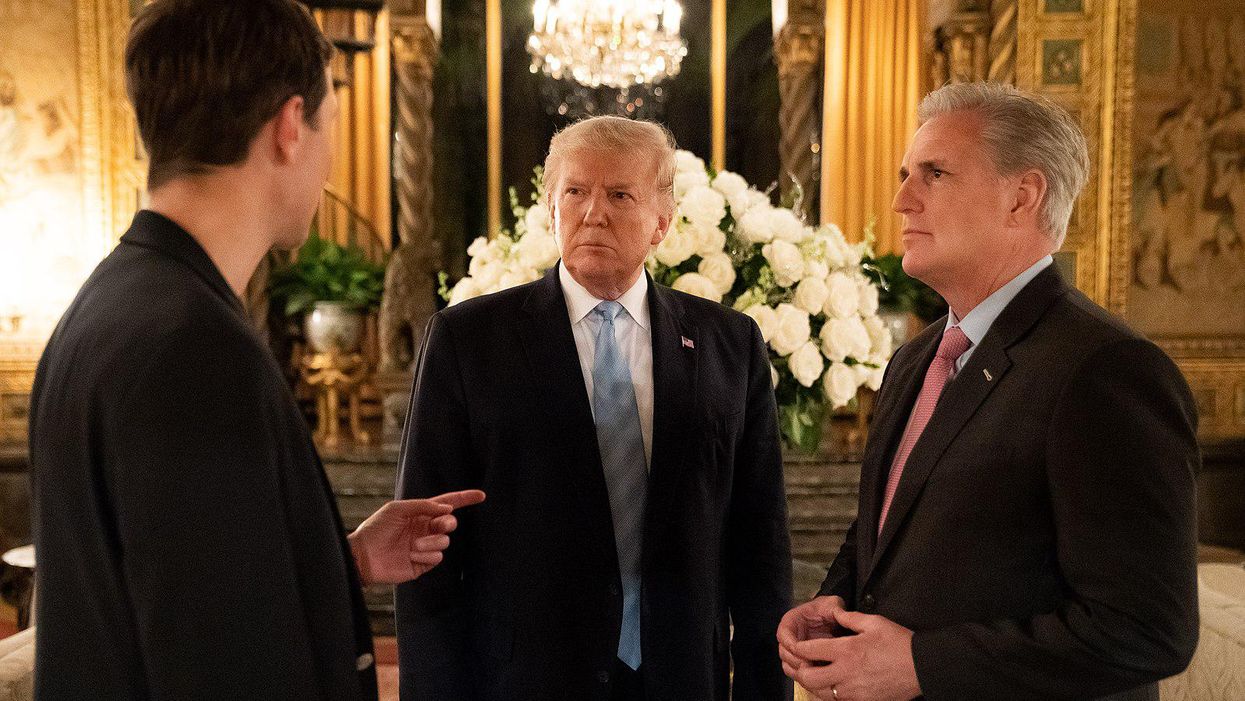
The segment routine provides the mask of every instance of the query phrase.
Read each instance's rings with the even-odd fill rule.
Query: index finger
[[[465,490],[461,491],[446,493],[432,497],[431,500],[435,502],[448,505],[455,509],[477,504],[481,503],[485,500],[486,496],[484,492],[480,490]]]

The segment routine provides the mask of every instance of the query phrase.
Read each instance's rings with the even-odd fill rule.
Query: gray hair
[[[1046,179],[1047,191],[1039,213],[1041,227],[1055,240],[1056,246],[1062,245],[1075,201],[1088,180],[1090,165],[1086,140],[1079,126],[1069,113],[1049,99],[1022,91],[1010,85],[998,83],[974,82],[947,85],[932,92],[922,100],[918,109],[918,118],[921,124],[941,115],[963,111],[979,115],[985,121],[980,135],[998,172],[1003,175],[1013,175],[1032,169],[1040,171]]]
[[[674,205],[674,178],[676,170],[675,141],[669,130],[658,123],[613,116],[598,116],[581,120],[561,130],[552,138],[544,167],[544,181],[546,185],[546,198],[551,202],[563,160],[570,154],[584,150],[601,150],[626,154],[649,155],[656,168],[656,189],[666,200],[671,209]]]

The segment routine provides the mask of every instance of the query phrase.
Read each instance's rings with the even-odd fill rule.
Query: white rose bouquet
[[[772,206],[767,195],[751,187],[737,173],[709,171],[701,159],[686,151],[678,151],[675,187],[677,214],[664,241],[652,250],[646,266],[657,283],[736,308],[754,319],[770,349],[771,375],[780,412],[780,427],[786,444],[812,453],[817,447],[825,407],[838,408],[853,402],[861,385],[876,390],[892,351],[892,338],[878,315],[878,288],[864,275],[861,260],[872,255],[868,241],[850,245],[836,226],[809,227],[789,208]],[[532,280],[557,262],[559,251],[551,233],[549,212],[542,199],[543,185],[538,167],[532,206],[520,207],[512,190],[511,201],[516,223],[514,232],[504,231],[492,239],[479,238],[471,245],[469,275],[447,290],[443,278],[442,295],[450,304]]]

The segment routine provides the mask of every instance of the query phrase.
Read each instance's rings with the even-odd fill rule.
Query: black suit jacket
[[[201,247],[172,221],[145,210],[82,288],[53,335],[40,362],[33,393],[30,438],[38,568],[36,696],[42,699],[375,699],[376,685],[366,613],[335,505],[303,419],[272,356],[249,325],[241,304]]]
[[[1065,283],[1052,266],[1035,277],[1002,312],[959,374],[946,387],[928,425],[908,458],[880,538],[876,536],[882,494],[893,456],[946,322],[936,322],[895,354],[879,394],[863,462],[858,517],[820,592],[843,596],[851,608],[883,615],[915,631],[912,648],[921,687],[929,699],[1083,699],[1117,694],[1120,699],[1158,698],[1154,681],[1184,669],[1198,640],[1194,475],[1199,464],[1194,403],[1179,371],[1166,355]]]
[[[617,649],[622,601],[609,503],[592,416],[556,266],[540,281],[463,303],[436,314],[429,323],[417,369],[402,456],[398,491],[403,497],[424,496],[451,489],[480,488],[489,494],[486,503],[464,511],[443,565],[397,591],[402,696],[408,700],[606,699]],[[653,439],[642,569],[642,668],[648,699],[727,699],[729,661],[734,657],[735,699],[774,700],[789,693],[776,652],[775,630],[790,601],[791,567],[775,405],[766,350],[755,323],[736,311],[650,283],[654,395]]]

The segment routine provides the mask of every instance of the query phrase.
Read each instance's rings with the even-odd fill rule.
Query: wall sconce
[[[376,26],[377,16],[384,6],[384,0],[301,0],[312,12],[326,37],[337,49],[332,60],[332,73],[335,85],[339,87],[348,86],[351,82],[354,54],[372,51],[376,44]]]

